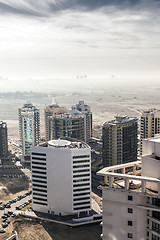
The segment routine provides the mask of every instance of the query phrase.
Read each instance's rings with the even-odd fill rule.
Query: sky
[[[86,76],[85,81],[92,78],[97,79],[101,78],[108,82],[114,80],[115,83],[119,81],[145,81],[159,80],[160,68],[160,0],[33,0],[0,0],[0,82],[2,82],[1,89],[8,90],[23,88],[33,84],[34,86],[43,86],[42,81],[48,83],[57,79],[72,79],[76,85],[80,78],[79,76]]]

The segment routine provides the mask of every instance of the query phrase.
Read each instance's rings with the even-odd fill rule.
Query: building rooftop
[[[134,123],[138,121],[138,118],[134,117],[128,117],[125,115],[126,116],[121,116],[117,115],[116,117],[115,115],[115,119],[104,123],[103,126],[108,125],[120,125]]]
[[[70,139],[66,140],[68,139],[58,139],[56,140],[51,140],[48,142],[40,143],[39,146],[44,147],[60,148],[77,148],[75,149],[80,148],[78,149],[83,148],[90,148],[89,145],[82,141],[77,141]]]
[[[127,164],[122,164],[104,168],[97,172],[97,175],[104,176],[104,183],[100,186],[102,187],[110,189],[128,191],[132,192],[132,191],[143,194],[148,194],[153,195],[159,197],[160,195],[160,179],[151,177],[143,176],[141,176],[141,161],[134,161],[136,162],[125,163]],[[151,189],[146,187],[146,182],[157,184],[157,187],[158,191],[155,191]],[[128,168],[133,169],[129,172],[126,172]],[[123,173],[117,173],[117,170],[121,171]]]

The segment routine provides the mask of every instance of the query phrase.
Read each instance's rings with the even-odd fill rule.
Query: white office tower
[[[30,163],[30,149],[31,145],[36,145],[39,143],[40,139],[40,113],[39,109],[38,109],[30,103],[26,103],[22,108],[19,108],[19,133],[22,147],[23,159],[25,163]]]
[[[142,143],[143,139],[154,137],[155,135],[160,133],[160,110],[153,109],[149,109],[151,110],[143,111],[141,118],[141,122],[140,123],[141,127],[141,131],[140,135],[141,141],[140,152],[142,155]]]
[[[160,136],[153,138],[143,140],[143,149],[142,162],[138,161],[104,168],[97,173],[99,175],[104,176],[105,183],[102,188],[103,200],[103,220],[102,225],[103,227],[102,240],[126,240],[130,239],[139,240],[160,240]],[[128,167],[132,167],[133,171],[132,173],[125,174]],[[117,173],[117,170],[120,171],[123,173]]]
[[[82,212],[87,212],[91,210],[91,149],[86,143],[82,142],[73,142],[66,140],[52,140],[47,143],[40,144],[39,146],[32,146],[31,153],[31,159],[32,178],[33,210],[46,213],[50,213],[58,215],[67,215],[74,214]]]
[[[84,125],[85,123],[84,132],[84,137],[85,137],[84,141],[88,143],[91,139],[92,135],[92,113],[90,109],[90,106],[85,104],[84,105],[84,101],[79,101],[79,103],[72,107],[72,109],[76,109],[81,112],[84,116]]]

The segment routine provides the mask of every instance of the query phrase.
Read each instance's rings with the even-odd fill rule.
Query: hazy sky
[[[115,75],[115,79],[159,79],[160,71],[160,0],[58,0],[0,0],[0,79],[7,88],[6,83],[11,81],[11,79],[25,79],[25,84],[31,83],[33,79],[42,79],[60,77],[75,77],[78,75],[86,75],[90,77],[103,77],[110,78]]]

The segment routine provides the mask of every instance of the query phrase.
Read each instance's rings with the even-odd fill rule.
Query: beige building
[[[141,124],[140,122],[141,127],[141,131],[140,135],[141,141],[140,148],[140,152],[142,155],[142,140],[146,138],[150,138],[155,136],[155,134],[159,134],[160,132],[160,110],[153,109],[149,109],[151,110],[145,111],[143,112],[141,118]]]
[[[56,104],[52,104],[50,105],[45,107],[44,111],[45,127],[45,137],[46,141],[52,140],[51,139],[51,118],[49,117],[52,117],[56,115],[57,114],[62,114],[66,112],[67,112],[67,108],[65,107],[60,107],[60,106]]]
[[[105,168],[101,170],[96,174],[104,176],[104,183],[102,187],[103,205],[103,220],[102,225],[103,229],[102,238],[104,240],[126,240],[130,239],[139,240],[160,240],[160,136],[153,138],[143,140],[143,150],[142,161],[138,161]],[[129,174],[125,174],[128,167],[134,170]],[[123,173],[117,173],[117,170],[121,170]]]

